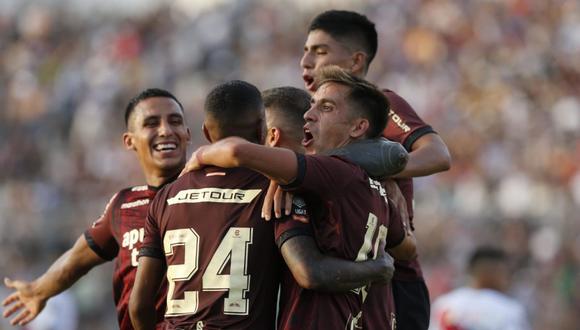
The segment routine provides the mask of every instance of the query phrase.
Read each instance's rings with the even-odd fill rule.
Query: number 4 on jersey
[[[252,242],[253,228],[231,227],[228,231],[213,255],[202,277],[202,291],[229,291],[228,295],[224,300],[224,315],[247,315],[249,310],[248,299],[244,297],[250,288],[250,277],[247,273],[247,259],[249,246]],[[167,299],[167,308],[166,317],[197,313],[199,302],[199,291],[184,291],[184,299],[172,299],[176,281],[189,281],[198,270],[199,248],[199,236],[193,228],[188,229],[179,229],[167,231],[164,240],[164,248],[166,256],[172,256],[174,247],[180,246],[184,247],[184,263],[179,265],[169,265],[167,269],[167,278],[169,283]],[[230,262],[230,274],[223,274],[224,267]]]

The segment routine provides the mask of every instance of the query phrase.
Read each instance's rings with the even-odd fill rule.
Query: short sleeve
[[[339,157],[333,156],[309,155],[296,154],[298,162],[298,173],[296,179],[288,185],[281,186],[282,189],[299,193],[314,193],[324,199],[332,199],[337,192],[341,192],[349,186],[356,176],[356,173],[363,173],[362,169],[356,165]]]
[[[431,133],[436,133],[431,126],[424,122],[410,105],[399,95],[389,90],[385,90],[384,92],[390,102],[389,119],[387,126],[383,132],[383,136],[387,139],[401,143],[407,151],[410,151],[413,143],[423,135]]]
[[[84,234],[86,240],[90,248],[100,257],[106,260],[113,260],[117,255],[119,250],[119,246],[113,234],[112,227],[112,223],[114,215],[114,210],[117,204],[119,193],[116,193],[109,201],[101,217],[94,222],[91,228],[87,229]]]
[[[296,236],[300,236],[304,235],[313,236],[312,228],[310,222],[310,214],[308,211],[308,207],[304,199],[299,196],[294,196],[292,206],[292,211],[290,216],[286,216],[281,219],[274,220],[275,236],[275,240],[279,249],[289,239]]]
[[[404,240],[406,233],[406,227],[403,221],[399,208],[389,199],[389,223],[386,241],[386,247],[387,249],[395,247],[400,244]]]
[[[161,240],[158,220],[160,215],[159,208],[160,210],[159,204],[164,194],[158,193],[149,208],[145,225],[143,242],[139,251],[139,257],[145,256],[160,259],[165,259],[165,257]]]

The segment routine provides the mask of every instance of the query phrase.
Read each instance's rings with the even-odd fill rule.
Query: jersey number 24
[[[228,295],[224,300],[224,315],[247,315],[249,310],[248,299],[244,298],[250,286],[250,277],[247,273],[247,259],[249,246],[252,242],[253,229],[245,227],[231,227],[226,234],[212,257],[202,277],[202,291],[229,291]],[[175,247],[182,246],[184,253],[184,264],[167,266],[167,279],[169,284],[167,298],[167,306],[166,317],[194,314],[197,312],[199,304],[199,291],[184,291],[182,299],[173,299],[174,290],[176,281],[189,281],[198,270],[199,249],[200,237],[193,228],[168,230],[163,240],[164,250],[167,257],[173,255]],[[223,269],[230,261],[230,274],[222,274]]]

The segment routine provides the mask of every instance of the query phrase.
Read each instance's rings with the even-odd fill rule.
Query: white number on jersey
[[[373,213],[369,213],[369,216],[367,222],[366,230],[363,243],[357,255],[356,261],[364,261],[368,259],[368,255],[372,248],[373,254],[373,259],[377,257],[379,241],[382,239],[386,239],[388,230],[388,228],[382,224],[378,226],[379,230],[377,237],[373,245],[372,239],[376,231],[378,223],[378,218]],[[363,303],[366,299],[368,287],[364,286],[361,290]],[[356,290],[358,293],[359,289]]]
[[[366,231],[363,244],[360,249],[357,255],[356,261],[363,261],[368,259],[368,255],[373,248],[373,259],[375,259],[377,255],[378,246],[380,239],[386,239],[388,230],[387,227],[381,224],[379,227],[379,232],[373,246],[372,239],[376,231],[378,222],[378,218],[373,213],[369,213],[369,216],[367,222]]]
[[[250,277],[247,273],[247,261],[249,246],[252,242],[253,228],[231,227],[228,231],[212,257],[202,278],[202,291],[230,291],[224,302],[224,314],[231,315],[247,315],[249,310],[248,299],[244,297],[250,287]],[[199,301],[199,291],[184,291],[184,299],[172,299],[176,281],[188,281],[198,271],[199,245],[200,238],[193,228],[171,230],[167,231],[163,242],[166,256],[171,256],[175,246],[183,246],[185,263],[178,265],[169,265],[167,269],[167,278],[169,283],[167,299],[167,308],[166,317],[193,314],[197,313]],[[230,274],[222,274],[224,267],[230,261]]]

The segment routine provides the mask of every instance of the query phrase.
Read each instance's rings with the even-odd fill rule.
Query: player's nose
[[[315,120],[314,113],[314,105],[310,105],[312,106],[304,113],[303,118],[308,122],[313,121]]]
[[[166,121],[162,121],[158,127],[158,135],[161,136],[170,136],[174,133],[172,125],[168,124],[170,123]]]
[[[300,61],[300,66],[304,69],[312,69],[313,67],[313,63],[311,53],[307,51],[304,51],[304,53]]]

